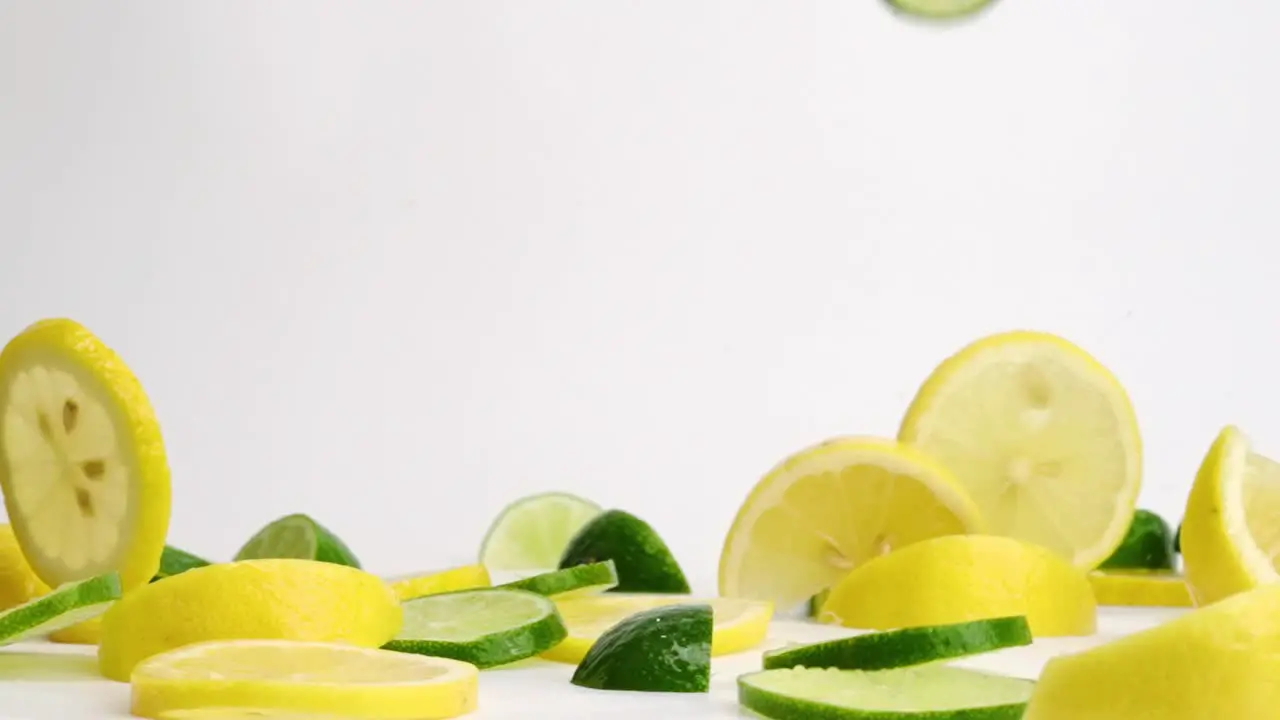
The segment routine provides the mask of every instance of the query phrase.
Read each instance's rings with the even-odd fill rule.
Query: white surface
[[[568,683],[573,668],[569,665],[542,661],[481,672],[480,710],[465,717],[481,720],[535,719],[540,720],[656,720],[734,718],[746,716],[737,707],[735,677],[760,668],[760,651],[713,659],[713,688],[709,695],[690,695],[605,692],[578,688]],[[0,720],[83,720],[128,717],[128,686],[93,677],[92,649],[44,644],[28,644],[0,649]],[[1013,648],[961,661],[955,664],[1034,679],[1046,661],[1055,655],[1079,651],[1177,616],[1181,611],[1101,608],[1098,634],[1087,638],[1058,638],[1038,640],[1032,647]],[[844,630],[794,621],[776,621],[762,650],[792,642],[814,642],[852,633]],[[63,677],[38,681],[20,680],[38,673]],[[32,660],[31,653],[58,654],[59,658]]]
[[[373,570],[393,574],[470,560],[489,520],[516,495],[562,487],[650,519],[692,573],[712,573],[731,516],[755,480],[789,452],[839,432],[890,434],[918,383],[942,357],[983,333],[1020,325],[1072,337],[1112,367],[1133,394],[1148,450],[1143,501],[1176,521],[1196,466],[1222,423],[1237,422],[1268,451],[1280,453],[1274,375],[1280,361],[1275,294],[1280,208],[1273,199],[1280,159],[1278,3],[1189,0],[1004,0],[977,22],[939,30],[900,20],[874,0],[521,0],[189,2],[0,1],[0,338],[48,314],[78,317],[116,347],[141,376],[163,422],[174,478],[173,542],[224,559],[269,518],[307,510],[339,532]]]

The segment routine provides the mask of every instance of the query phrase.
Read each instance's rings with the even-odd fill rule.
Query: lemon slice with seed
[[[0,354],[0,482],[8,515],[19,543],[37,576],[50,587],[116,571],[125,590],[146,584],[157,571],[167,529],[170,509],[169,472],[158,424],[144,390],[119,357],[88,330],[68,319],[38,321],[10,341]]]

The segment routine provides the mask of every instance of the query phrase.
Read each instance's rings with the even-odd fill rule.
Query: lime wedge
[[[343,541],[311,517],[299,513],[280,518],[270,523],[253,536],[235,555],[235,560],[286,558],[312,560],[360,568],[360,562]]]
[[[489,588],[425,596],[402,602],[403,624],[396,637],[384,645],[384,649],[464,661],[481,668],[495,667],[530,657],[553,647],[566,637],[567,632],[554,603],[544,596],[522,590],[497,588]]]
[[[153,580],[169,577],[195,568],[207,566],[210,562],[201,558],[174,547],[166,545],[162,551],[159,568]]]
[[[932,20],[950,20],[963,18],[976,14],[993,4],[996,0],[885,0],[891,8],[906,15]]]
[[[705,692],[709,691],[713,614],[711,605],[669,605],[640,612],[628,617],[604,633],[586,654],[570,681],[575,685],[596,689],[654,692]]]
[[[635,516],[620,510],[610,510],[598,515],[581,528],[569,542],[560,559],[559,566],[564,568],[610,560],[614,561],[618,577],[617,585],[612,590],[618,592],[688,594],[690,587],[681,568],[663,540],[649,524]]]
[[[877,671],[825,669],[773,669],[738,677],[739,702],[743,707],[773,720],[891,720],[1020,720],[1034,686],[1034,682],[940,665]]]
[[[498,587],[524,590],[546,596],[560,599],[601,593],[614,587],[619,583],[614,561],[608,560],[603,562],[575,566],[533,576],[504,584]]]
[[[1098,569],[1109,570],[1173,570],[1175,566],[1176,545],[1174,531],[1162,517],[1152,511],[1139,509],[1134,514],[1126,534],[1117,550],[1101,564]]]
[[[555,492],[528,496],[515,501],[502,510],[485,535],[480,552],[480,562],[492,570],[514,571],[521,570],[536,570],[556,568],[564,548],[581,527],[601,512],[601,508],[590,501],[571,494]]]
[[[45,635],[94,618],[104,613],[112,603],[121,597],[121,582],[118,574],[113,572],[101,576],[65,584],[44,595],[0,613],[0,644],[10,644]]]
[[[766,651],[762,662],[766,669],[803,667],[810,668],[832,668],[852,670],[880,670],[913,666],[982,653],[1010,647],[1031,645],[1033,637],[1025,617],[1017,616],[951,624],[908,628],[860,635],[836,640]]]

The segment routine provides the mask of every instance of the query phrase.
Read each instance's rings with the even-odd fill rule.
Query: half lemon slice
[[[759,481],[739,510],[721,552],[718,589],[723,596],[766,600],[783,610],[795,607],[844,578],[851,570],[873,558],[918,541],[946,535],[980,532],[984,524],[975,506],[948,470],[909,445],[877,438],[853,437],[832,440],[803,450],[784,460]]]
[[[146,584],[157,572],[168,526],[170,507],[169,471],[158,424],[142,387],[117,355],[84,327],[68,319],[38,321],[10,341],[0,354],[0,482],[10,522],[23,552],[40,580],[52,587],[117,570],[125,591]]]

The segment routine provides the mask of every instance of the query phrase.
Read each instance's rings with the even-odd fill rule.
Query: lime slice
[[[480,562],[492,570],[514,571],[551,569],[556,567],[566,545],[580,528],[601,512],[601,508],[590,501],[571,494],[555,492],[528,496],[515,501],[502,510],[485,535],[480,552]]]
[[[1010,647],[1031,645],[1033,638],[1025,617],[1015,616],[943,625],[907,628],[767,651],[762,660],[765,669],[802,667],[856,670],[882,670],[926,664],[946,659],[968,656]]]
[[[1110,606],[1153,607],[1179,607],[1188,608],[1194,606],[1189,586],[1182,575],[1168,571],[1112,570],[1108,571],[1095,571],[1088,576],[1098,605]]]
[[[564,568],[610,560],[614,561],[618,578],[617,584],[611,591],[635,593],[688,593],[690,588],[683,572],[663,540],[646,522],[635,516],[620,510],[609,510],[598,515],[581,528],[569,543],[560,559],[559,567]]]
[[[710,605],[671,605],[646,610],[626,618],[603,634],[579,664],[571,680],[574,685],[596,689],[653,692],[705,692],[709,691],[713,614]]]
[[[498,587],[524,590],[549,597],[564,598],[597,594],[615,587],[619,581],[613,560],[608,560],[603,562],[575,566],[533,576],[504,584]]]
[[[404,575],[387,579],[387,583],[402,601],[433,594],[488,587],[492,585],[490,576],[485,566],[475,564],[428,573]]]
[[[535,655],[557,645],[567,634],[554,602],[544,596],[521,590],[493,588],[430,595],[403,602],[403,623],[398,635],[382,647],[388,650],[456,659],[484,668],[507,664]]]
[[[886,0],[889,6],[894,9],[910,16],[934,20],[957,19],[973,15],[985,9],[993,4],[996,0]]]
[[[1121,544],[1111,556],[1100,565],[1098,569],[1174,570],[1176,547],[1172,528],[1162,517],[1151,511],[1139,509],[1134,514],[1127,532]]]
[[[153,656],[137,666],[132,675],[131,713],[144,718],[195,718],[222,708],[245,714],[251,708],[258,712],[295,713],[309,717],[347,716],[367,719],[452,718],[476,709],[479,677],[475,667],[448,659],[403,654],[336,643],[306,642],[257,639],[214,641],[192,644]],[[218,715],[202,716],[213,720]]]
[[[359,568],[359,561],[342,540],[309,516],[299,513],[277,519],[260,530],[236,553],[234,560],[278,558],[288,558],[312,560]]]
[[[712,608],[714,621],[711,651],[713,656],[729,655],[757,647],[765,638],[774,611],[771,603],[733,598],[702,598],[664,594],[605,594],[558,599],[556,603],[569,635],[562,642],[540,655],[543,659],[578,664],[605,632],[627,618],[643,611],[674,605],[706,605]]]
[[[1081,570],[1093,570],[1119,547],[1132,520],[1142,477],[1142,445],[1135,412],[1126,392],[1114,375],[1087,352],[1062,338],[1042,332],[1006,332],[982,338],[943,361],[920,387],[902,421],[898,439],[913,445],[949,469],[976,504],[990,532],[1047,547]]]
[[[37,637],[92,619],[104,613],[121,595],[120,577],[114,572],[102,576],[65,584],[44,595],[0,613],[0,644],[10,644]]]
[[[159,427],[144,391],[121,359],[89,331],[71,320],[48,320],[34,324],[12,339],[0,354],[0,481],[8,516],[23,552],[37,576],[50,587],[117,571],[125,591],[146,584],[156,572],[168,527],[170,504],[169,471]]]
[[[744,707],[773,720],[951,720],[1020,720],[1034,687],[1034,682],[940,665],[877,671],[825,669],[773,669],[738,677],[739,702]]]
[[[159,568],[153,580],[173,576],[194,568],[203,567],[211,564],[210,562],[201,558],[174,547],[166,545],[162,551]]]

